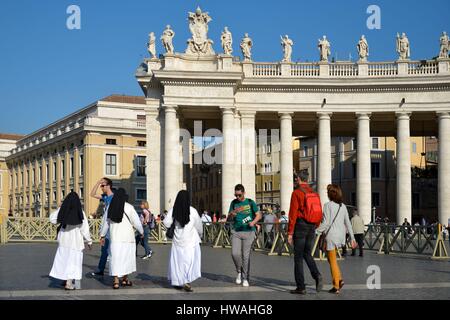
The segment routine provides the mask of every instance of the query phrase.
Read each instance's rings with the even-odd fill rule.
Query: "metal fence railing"
[[[365,250],[374,250],[380,253],[388,254],[393,253],[411,253],[435,256],[438,244],[443,251],[448,245],[443,243],[442,234],[439,230],[440,225],[432,226],[399,226],[391,224],[368,224],[364,236]],[[47,218],[11,217],[0,224],[0,243],[17,242],[56,242],[56,226],[50,223]],[[270,255],[293,255],[293,248],[288,244],[287,223],[258,223],[255,239],[252,249]],[[219,222],[215,223],[209,222],[203,224],[203,234],[202,241],[203,245],[209,245],[215,248],[231,248],[231,238],[232,224],[228,222],[224,223]],[[151,231],[149,241],[151,243],[167,243],[171,242],[166,237],[166,227],[159,220]],[[101,219],[89,219],[90,230],[93,241],[99,241]],[[319,252],[313,252],[314,256],[321,256]],[[314,248],[317,246],[318,237],[317,236]]]

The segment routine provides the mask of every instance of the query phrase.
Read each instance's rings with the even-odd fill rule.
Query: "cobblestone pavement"
[[[170,245],[152,245],[154,256],[148,260],[137,259],[137,272],[131,276],[135,286],[127,289],[112,290],[112,278],[108,276],[93,278],[90,274],[96,267],[100,253],[100,246],[94,245],[92,251],[86,250],[84,255],[82,289],[69,292],[62,290],[61,281],[52,279],[48,275],[52,265],[57,244],[25,243],[23,244],[8,244],[0,246],[0,299],[76,299],[116,299],[127,300],[144,299],[183,300],[187,299],[202,300],[244,299],[273,300],[299,299],[304,300],[316,300],[335,299],[339,300],[384,299],[402,300],[407,299],[419,300],[428,299],[450,300],[450,264],[449,260],[435,261],[426,256],[398,255],[380,255],[372,251],[366,251],[364,257],[349,257],[339,262],[345,283],[344,287],[340,295],[331,295],[326,291],[331,288],[331,277],[327,261],[317,261],[318,267],[324,278],[324,292],[316,293],[314,289],[314,282],[305,266],[308,295],[304,296],[292,295],[286,291],[294,287],[293,257],[269,256],[259,252],[253,252],[251,258],[251,271],[250,288],[244,288],[234,284],[236,274],[229,249],[214,249],[208,246],[202,246],[202,278],[193,283],[194,293],[185,293],[172,289],[166,278]],[[379,265],[381,272],[381,289],[369,290],[366,284],[369,277],[368,266]],[[139,256],[143,255],[143,249],[139,247]]]

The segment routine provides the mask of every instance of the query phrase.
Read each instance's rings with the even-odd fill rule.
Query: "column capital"
[[[357,119],[360,120],[370,120],[370,118],[372,114],[371,112],[359,112],[355,113]]]
[[[400,111],[395,113],[396,115],[396,119],[399,120],[410,120],[411,112]]]
[[[176,105],[171,105],[163,104],[162,107],[166,113],[169,112],[176,112],[178,108],[178,106]]]
[[[294,113],[292,112],[278,112],[278,117],[279,115],[280,120],[292,120],[293,116]]]
[[[450,111],[439,111],[441,112],[436,112],[436,114],[439,120],[442,119],[450,119]]]
[[[332,115],[332,112],[317,112],[316,115],[319,120],[330,120]]]
[[[256,111],[241,111],[243,110],[239,111],[239,113],[242,119],[243,118],[255,118],[256,114]],[[238,114],[237,112],[236,114]]]
[[[233,114],[234,112],[233,110],[234,108],[230,106],[223,106],[219,107],[222,113],[222,115],[229,114]]]

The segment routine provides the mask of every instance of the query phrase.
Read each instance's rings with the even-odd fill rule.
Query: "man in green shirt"
[[[249,287],[249,279],[250,255],[252,244],[255,238],[256,224],[262,217],[256,204],[253,200],[245,198],[245,188],[241,183],[235,186],[235,199],[231,202],[229,210],[229,219],[233,222],[232,235],[232,257],[238,274],[236,280],[236,284],[241,284],[245,287]]]

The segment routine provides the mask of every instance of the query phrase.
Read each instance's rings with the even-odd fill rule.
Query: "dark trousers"
[[[310,271],[313,278],[317,280],[320,275],[320,273],[312,256],[312,248],[315,238],[315,225],[306,223],[302,220],[298,219],[295,226],[293,238],[294,244],[294,262],[295,266],[294,268],[296,285],[298,289],[305,290],[305,286],[303,264],[304,259]]]
[[[354,236],[356,241],[358,245],[359,251],[359,255],[362,256],[363,256],[363,252],[364,238],[364,234],[355,234]],[[356,248],[354,249],[352,249],[352,255],[355,255],[356,253]]]
[[[109,238],[105,238],[105,243],[103,247],[102,245],[101,251],[101,255],[98,266],[98,272],[104,272],[104,270],[106,266],[107,259],[109,252],[109,248],[110,242]]]
[[[136,238],[136,252],[139,244],[140,244],[144,247],[145,251],[145,255],[148,255],[152,250],[148,242],[151,230],[150,229],[148,225],[144,225],[143,227],[144,233],[144,238],[142,239],[139,233],[137,233]]]

